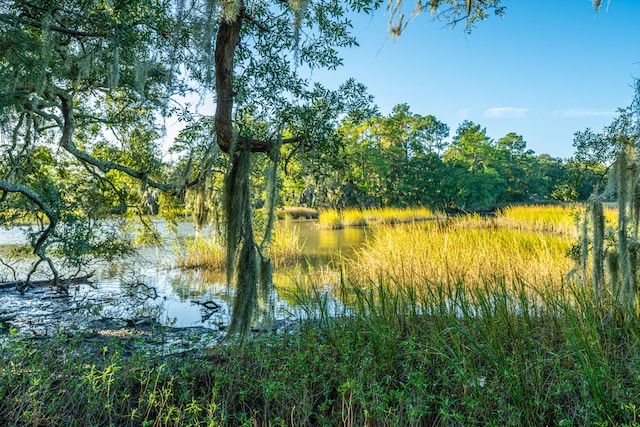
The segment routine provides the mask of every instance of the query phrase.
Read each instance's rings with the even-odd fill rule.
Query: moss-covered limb
[[[601,300],[605,281],[604,280],[604,231],[605,223],[604,212],[602,202],[599,197],[593,197],[590,206],[593,232],[592,251],[592,276],[594,295],[596,299],[596,303]]]
[[[194,181],[186,182],[162,182],[152,179],[149,175],[149,171],[140,170],[112,161],[103,161],[78,148],[75,144],[73,137],[74,128],[75,126],[73,97],[64,90],[57,89],[55,95],[59,100],[59,108],[63,117],[63,123],[61,126],[61,135],[59,141],[60,146],[82,163],[86,163],[96,167],[103,172],[114,170],[121,172],[144,183],[144,184],[165,192],[176,192],[198,184],[203,177],[199,176]],[[37,110],[36,113],[41,114]]]

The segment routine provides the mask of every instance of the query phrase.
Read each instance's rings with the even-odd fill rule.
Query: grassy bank
[[[51,340],[16,338],[3,341],[0,356],[0,421],[5,425],[33,426],[106,425],[242,426],[265,425],[311,426],[486,425],[635,425],[640,394],[640,341],[637,321],[621,326],[603,324],[579,289],[548,292],[534,302],[526,285],[517,290],[491,285],[470,295],[464,285],[436,286],[428,293],[417,293],[414,288],[395,285],[347,283],[339,289],[353,298],[353,309],[335,313],[321,292],[299,297],[310,316],[292,332],[258,337],[242,348],[221,346],[206,350],[172,353],[169,349],[148,352],[124,341],[95,341],[91,352],[88,346],[94,338],[66,334]]]

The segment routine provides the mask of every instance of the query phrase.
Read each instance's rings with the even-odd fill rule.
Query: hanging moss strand
[[[235,285],[236,292],[230,324],[228,331],[229,337],[237,337],[239,342],[243,342],[249,332],[254,310],[257,304],[258,266],[257,246],[255,241],[252,219],[250,182],[250,176],[252,165],[252,153],[248,150],[243,150],[232,157],[232,163],[225,181],[225,188],[224,193],[227,230],[226,229],[227,246],[226,263],[227,283]]]
[[[245,215],[244,209],[251,209],[250,204],[250,194],[249,185],[251,166],[251,153],[246,150],[231,156],[231,164],[228,172],[225,178],[224,193],[224,205],[226,228],[225,238],[226,237],[227,250],[225,264],[228,285],[232,283],[235,270],[236,258],[238,253],[239,245],[244,235],[243,230]]]
[[[591,212],[593,232],[592,253],[592,276],[594,295],[597,304],[601,300],[601,296],[604,283],[604,225],[605,227],[604,212],[602,202],[598,197],[594,197],[591,203]]]
[[[251,212],[249,209],[244,216],[245,227],[241,250],[238,259],[238,265],[236,281],[236,294],[234,302],[231,321],[228,332],[230,336],[237,336],[240,343],[244,341],[248,335],[253,315],[257,302],[258,264],[256,247],[253,236],[253,230],[251,218]]]
[[[277,190],[278,184],[277,180],[278,176],[278,167],[280,159],[280,151],[282,144],[282,139],[279,139],[277,143],[275,143],[269,153],[271,164],[267,172],[266,180],[267,186],[267,194],[265,206],[266,225],[263,239],[260,245],[261,250],[271,242],[272,235],[275,223],[275,210],[277,202]]]
[[[265,206],[266,224],[264,235],[258,251],[260,256],[260,280],[261,294],[265,301],[271,301],[273,290],[273,264],[270,258],[264,255],[264,250],[267,245],[271,243],[276,218],[275,209],[277,204],[278,184],[277,180],[278,176],[278,169],[281,153],[282,140],[280,137],[273,145],[269,153],[271,164],[266,176],[267,186],[267,193]]]

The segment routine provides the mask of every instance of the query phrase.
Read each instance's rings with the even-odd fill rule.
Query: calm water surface
[[[96,271],[92,285],[80,285],[72,287],[70,298],[62,298],[50,290],[36,288],[21,296],[13,289],[0,290],[0,318],[14,317],[12,323],[27,328],[51,328],[49,319],[70,317],[72,322],[80,322],[89,318],[108,318],[129,319],[152,318],[163,324],[179,327],[203,327],[216,329],[227,325],[234,292],[225,285],[223,274],[194,270],[181,270],[173,267],[175,256],[185,238],[194,235],[194,226],[189,223],[180,223],[176,237],[167,235],[163,224],[159,221],[158,229],[165,234],[166,241],[163,245],[143,248],[137,255],[123,262],[88,266],[86,271]],[[361,228],[334,230],[319,229],[314,221],[287,221],[284,226],[297,228],[300,243],[310,260],[303,265],[277,271],[274,279],[277,288],[271,305],[276,319],[286,319],[298,316],[294,298],[290,295],[292,287],[316,280],[317,273],[322,274],[331,258],[338,255],[349,256],[365,242],[367,232]],[[29,227],[15,227],[8,229],[0,228],[0,248],[4,248],[3,256],[15,262],[15,257],[7,254],[7,249],[27,242],[25,234]],[[13,272],[0,265],[0,279],[11,280]],[[319,271],[309,271],[309,265],[313,265]],[[261,316],[258,323],[265,319]]]

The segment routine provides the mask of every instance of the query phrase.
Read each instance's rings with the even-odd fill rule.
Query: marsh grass
[[[573,240],[561,235],[537,233],[525,230],[493,227],[491,219],[477,217],[473,219],[475,227],[469,225],[469,216],[461,219],[442,223],[426,222],[391,227],[380,227],[373,232],[373,237],[348,265],[347,276],[361,280],[376,280],[381,277],[384,281],[404,283],[420,287],[427,287],[434,283],[463,283],[467,286],[472,287],[493,283],[534,283],[541,287],[561,287],[565,277],[573,266],[573,261],[566,256]]]
[[[573,237],[579,236],[579,219],[584,214],[586,209],[583,205],[571,204],[567,205],[523,205],[506,207],[496,212],[496,224],[501,227],[508,228],[514,228],[532,231],[548,233],[558,233]],[[606,221],[608,225],[612,225],[616,223],[617,219],[617,210],[612,208],[605,208],[604,212]]]
[[[226,252],[224,247],[217,239],[199,236],[185,240],[184,247],[177,250],[176,263],[177,266],[184,269],[197,269],[199,268],[213,270],[220,270],[224,269]]]
[[[319,217],[319,226],[326,228],[332,228],[355,227],[379,224],[388,224],[407,223],[427,220],[442,217],[442,215],[434,212],[427,208],[419,207],[406,209],[396,208],[349,209],[340,210],[328,209],[320,212]]]
[[[338,210],[334,209],[328,209],[320,212],[319,216],[318,221],[319,226],[330,229],[337,229],[343,227],[342,218],[341,214]]]
[[[280,268],[286,266],[291,266],[304,261],[304,250],[305,242],[301,241],[299,227],[290,225],[280,221],[276,226],[273,237],[273,241],[268,248],[267,254],[273,261],[275,267]]]
[[[202,269],[218,271],[225,269],[225,260],[226,254],[224,246],[217,239],[199,236],[186,240],[184,247],[177,250],[176,265],[181,268],[188,269]],[[277,222],[273,235],[272,241],[267,248],[266,255],[271,257],[273,263],[276,268],[294,264],[300,262],[303,258],[304,242],[300,241],[299,228],[286,224],[286,220]]]

